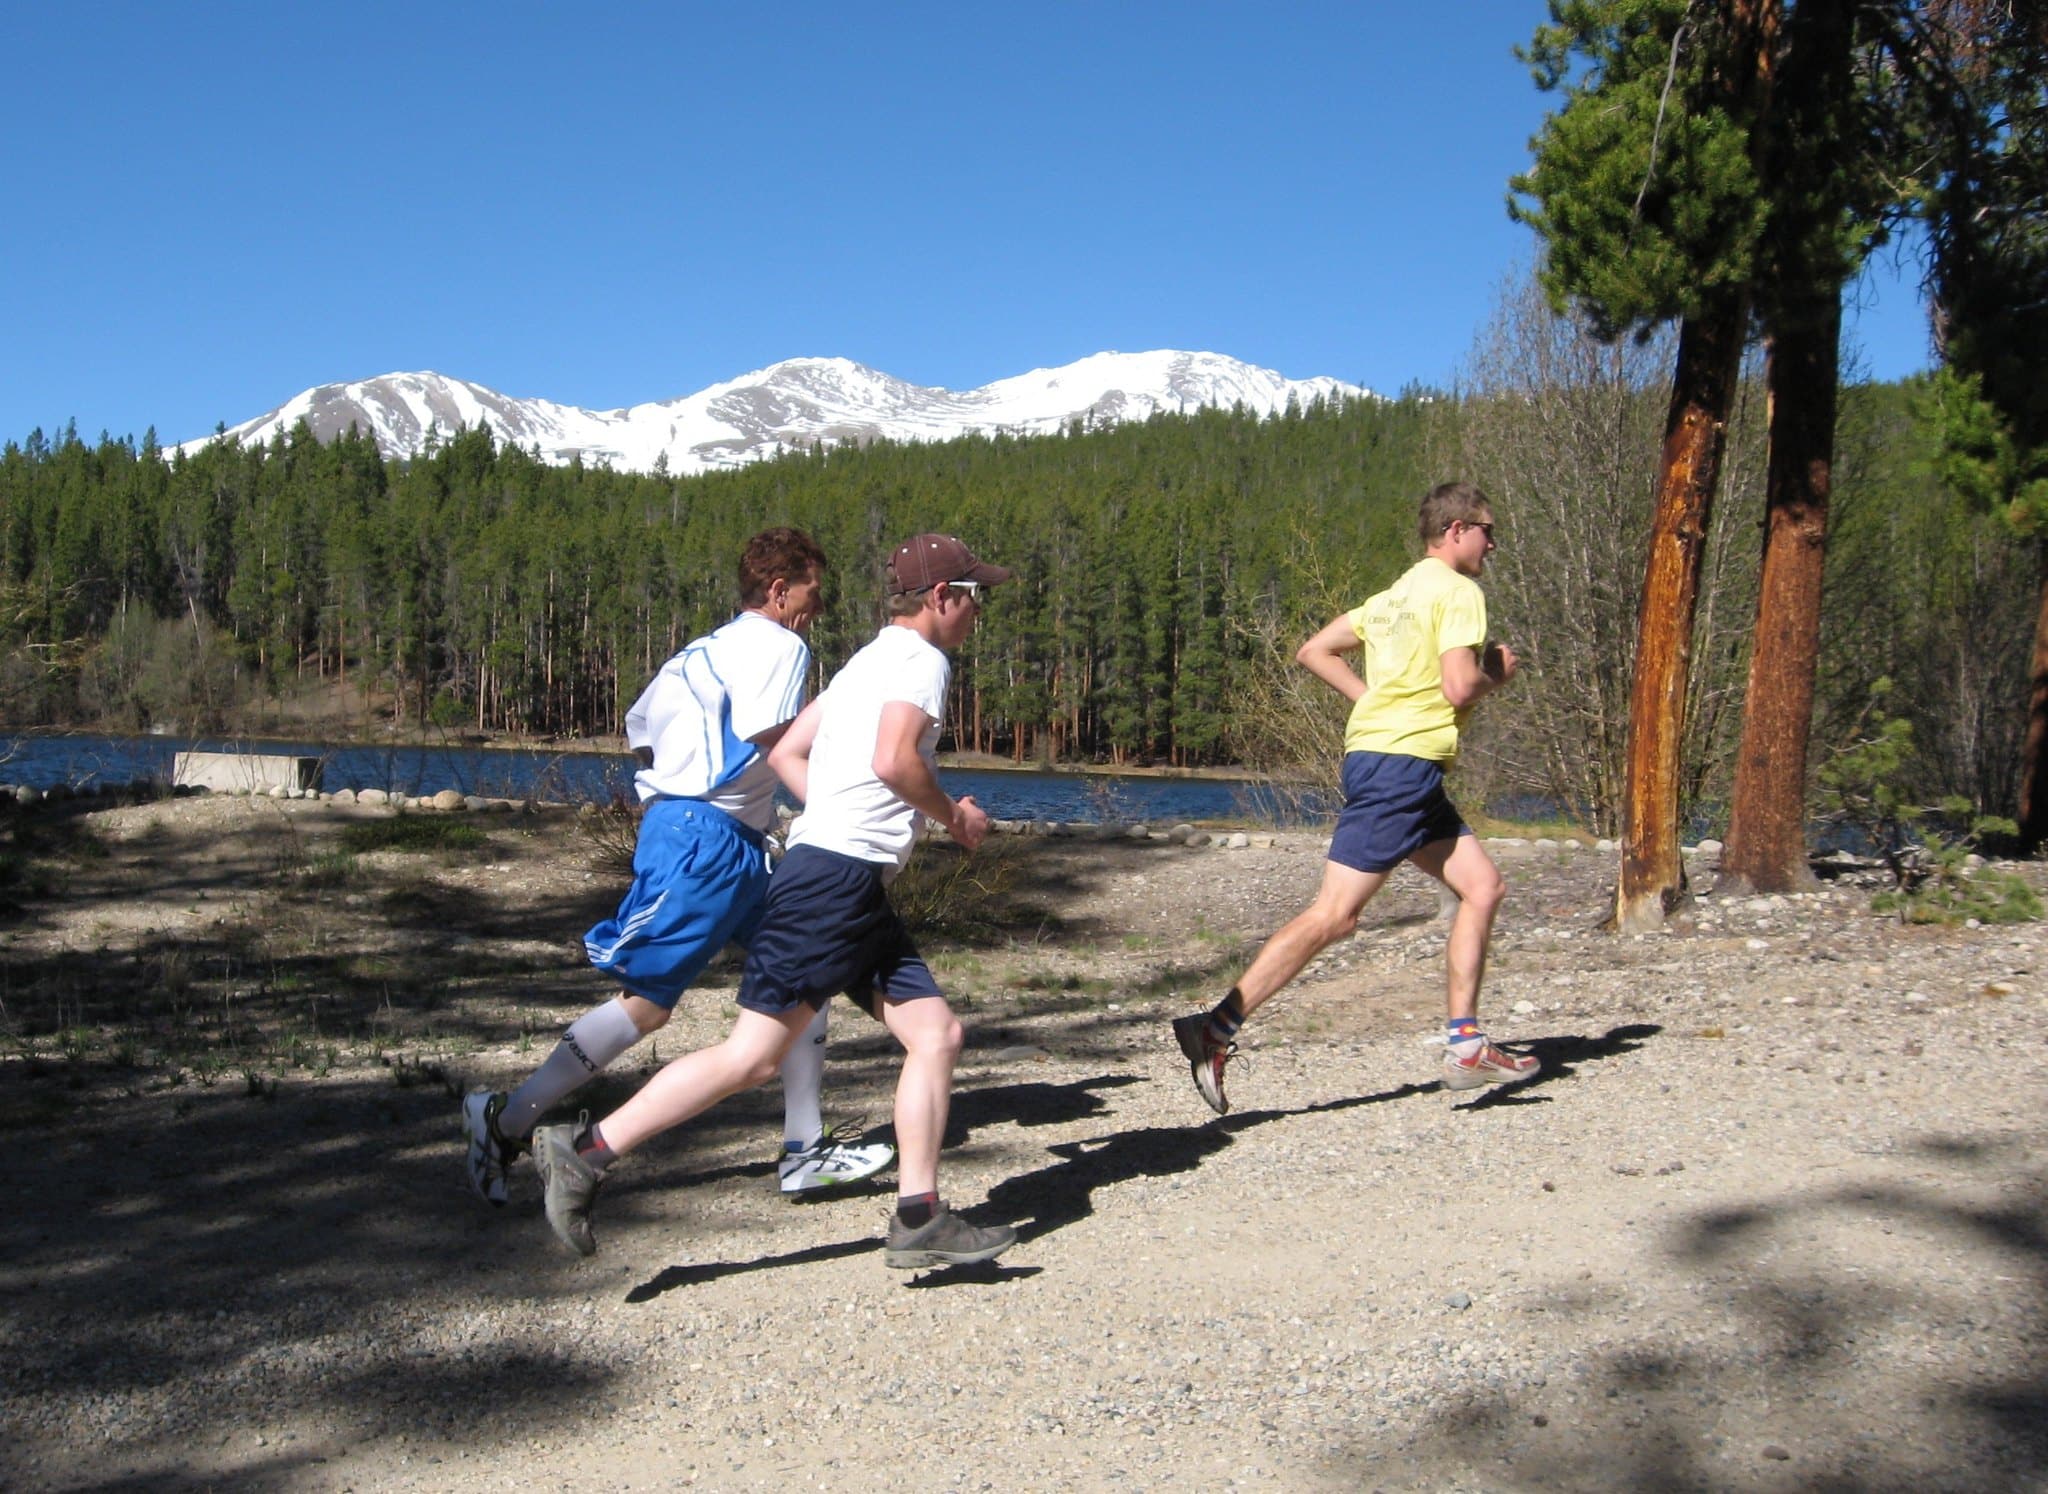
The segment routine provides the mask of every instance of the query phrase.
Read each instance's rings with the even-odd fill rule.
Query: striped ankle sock
[[[1234,985],[1224,998],[1212,1010],[1208,1018],[1206,1032],[1211,1041],[1219,1046],[1226,1046],[1233,1042],[1245,1018],[1242,996]]]

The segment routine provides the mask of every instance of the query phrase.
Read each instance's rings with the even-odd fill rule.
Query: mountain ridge
[[[1037,369],[966,391],[916,385],[842,357],[802,357],[785,360],[676,398],[599,411],[539,398],[509,396],[479,384],[429,371],[398,372],[309,388],[266,413],[176,448],[189,454],[217,440],[265,441],[304,420],[323,442],[355,426],[372,436],[386,457],[412,457],[425,448],[431,435],[488,425],[499,440],[538,451],[542,460],[561,465],[577,460],[625,471],[692,473],[740,466],[791,449],[875,440],[940,441],[971,433],[1054,433],[1078,420],[1092,425],[1144,419],[1156,413],[1240,405],[1266,416],[1319,399],[1375,397],[1365,388],[1325,376],[1299,380],[1216,353],[1155,350],[1136,354],[1101,352],[1060,367]]]

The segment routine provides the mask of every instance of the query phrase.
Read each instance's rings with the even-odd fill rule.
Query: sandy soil
[[[1511,885],[1487,988],[1490,1029],[1544,1058],[1535,1083],[1455,1098],[1438,1087],[1442,929],[1432,886],[1397,878],[1360,927],[1254,1022],[1221,1120],[1197,1099],[1165,1023],[1213,996],[1319,877],[1321,840],[1292,833],[1239,851],[1144,840],[1004,838],[967,863],[932,849],[949,916],[924,941],[971,1027],[944,1160],[944,1189],[976,1219],[1017,1224],[1022,1242],[993,1266],[905,1275],[880,1264],[887,1189],[792,1206],[773,1187],[780,1096],[752,1093],[628,1159],[599,1204],[600,1255],[583,1264],[553,1242],[523,1167],[509,1209],[490,1211],[462,1187],[455,1101],[466,1085],[515,1083],[603,987],[579,964],[578,937],[620,886],[569,815],[478,816],[479,846],[340,856],[336,836],[387,811],[329,804],[203,799],[74,811],[0,929],[0,1118],[8,1148],[0,1236],[0,1482],[11,1488],[848,1488],[911,1480],[933,1488],[2048,1488],[2048,1219],[2041,1075],[2042,927],[1921,929],[1872,915],[1864,885],[1793,899],[1715,898],[1710,864],[1679,927],[1649,939],[1598,934],[1614,860],[1583,848],[1494,843]],[[886,1123],[896,1062],[881,1029],[840,1005],[826,1106]],[[732,972],[723,970],[655,1042],[584,1093],[599,1111],[729,1020]]]

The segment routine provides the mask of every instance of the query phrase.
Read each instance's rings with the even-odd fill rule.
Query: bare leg
[[[764,1083],[775,1074],[786,1052],[813,1020],[814,1009],[801,1003],[781,1015],[769,1016],[742,1007],[731,1034],[722,1043],[684,1055],[665,1066],[634,1096],[600,1123],[604,1142],[614,1154],[622,1156],[646,1140],[698,1114],[732,1094]]]
[[[960,1022],[942,997],[927,997],[883,1002],[882,1019],[906,1051],[895,1100],[894,1119],[898,1152],[899,1194],[906,1196],[937,1192],[938,1156],[949,1110],[953,1070],[964,1040]]]
[[[1322,950],[1354,930],[1360,913],[1386,880],[1387,872],[1362,872],[1333,861],[1326,861],[1323,882],[1311,906],[1270,937],[1236,985],[1247,1015],[1296,976]]]
[[[1493,923],[1505,893],[1505,881],[1476,836],[1465,835],[1423,846],[1410,858],[1415,865],[1448,886],[1460,899],[1447,942],[1447,1019],[1476,1018]]]
[[[651,1001],[628,992],[622,992],[617,999],[624,1008],[643,1038],[666,1025],[672,1016],[672,1008],[664,1008]]]

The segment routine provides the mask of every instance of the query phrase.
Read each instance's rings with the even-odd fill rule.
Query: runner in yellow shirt
[[[1460,727],[1473,704],[1514,677],[1517,662],[1511,648],[1487,642],[1485,599],[1476,581],[1493,546],[1491,503],[1473,484],[1451,483],[1434,488],[1422,501],[1418,525],[1427,553],[1389,588],[1329,623],[1299,649],[1297,661],[1355,703],[1345,730],[1344,799],[1316,901],[1268,940],[1252,963],[1213,1011],[1176,1018],[1172,1026],[1200,1094],[1219,1115],[1229,1110],[1222,1079],[1242,1022],[1328,945],[1352,932],[1362,910],[1400,863],[1407,860],[1447,885],[1460,899],[1448,940],[1446,1089],[1462,1090],[1535,1076],[1541,1061],[1492,1045],[1478,1026],[1477,1003],[1492,925],[1506,887],[1500,873],[1444,791],[1444,773],[1456,756]],[[1361,652],[1363,675],[1347,658]]]

